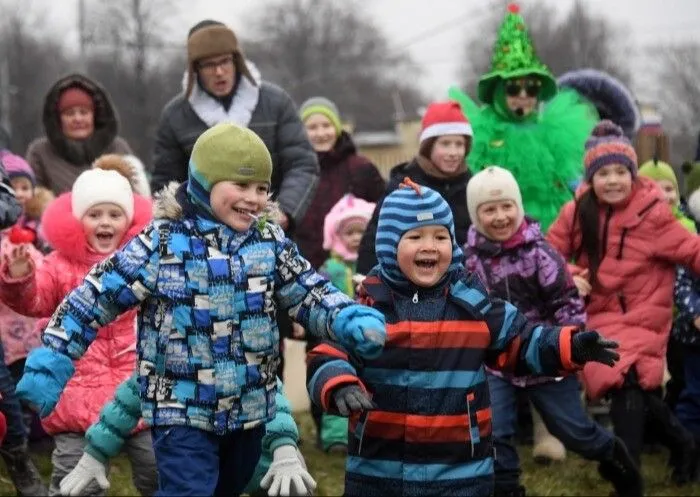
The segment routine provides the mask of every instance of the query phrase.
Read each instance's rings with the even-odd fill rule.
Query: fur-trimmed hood
[[[620,81],[606,72],[594,69],[587,68],[570,71],[560,76],[556,81],[560,88],[572,88],[589,100],[596,107],[601,119],[610,119],[624,129],[625,135],[630,139],[634,138],[640,126],[641,118],[635,99],[630,90]]]
[[[153,215],[154,219],[164,219],[176,221],[186,218],[185,207],[181,199],[181,192],[180,188],[185,186],[186,183],[171,182],[159,192],[155,194],[153,210]],[[277,202],[268,199],[267,204],[261,215],[261,219],[270,220],[278,219],[282,211],[281,211]]]
[[[88,244],[81,222],[72,215],[72,193],[68,192],[61,195],[48,205],[41,220],[43,235],[48,243],[65,258],[78,263],[87,264],[94,264],[104,259],[105,255],[94,252]],[[150,221],[152,217],[152,201],[134,193],[134,217],[120,245],[123,246],[143,229]]]
[[[59,155],[67,161],[77,166],[91,163],[109,147],[118,135],[118,117],[115,109],[105,89],[96,82],[81,74],[70,74],[58,80],[51,88],[45,98],[43,112],[43,125],[48,140]],[[88,139],[79,141],[67,138],[62,132],[58,110],[58,103],[61,93],[71,87],[77,87],[83,89],[91,95],[94,103],[94,132]]]

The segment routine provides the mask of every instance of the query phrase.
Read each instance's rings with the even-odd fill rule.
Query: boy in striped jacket
[[[377,359],[362,359],[352,350],[333,343],[324,342],[309,352],[308,387],[312,400],[331,413],[350,416],[348,456],[346,464],[345,496],[403,495],[408,496],[492,495],[494,480],[490,401],[484,365],[518,374],[555,375],[577,370],[590,360],[612,365],[618,358],[614,343],[603,339],[597,332],[575,327],[533,325],[510,303],[490,297],[477,278],[464,272],[461,251],[456,243],[452,214],[449,206],[437,192],[407,180],[386,198],[380,211],[376,241],[378,264],[363,282],[359,294],[361,300],[384,314],[387,324],[387,343]]]

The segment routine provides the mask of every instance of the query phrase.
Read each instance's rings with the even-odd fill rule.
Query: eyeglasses
[[[534,79],[535,80],[515,81],[508,81],[505,86],[505,91],[506,95],[513,97],[519,96],[524,89],[527,96],[530,97],[538,97],[542,85],[541,81]]]
[[[213,61],[205,62],[201,62],[197,64],[198,69],[209,72],[215,72],[217,68],[222,67],[220,68],[226,69],[233,66],[234,60],[232,56]]]

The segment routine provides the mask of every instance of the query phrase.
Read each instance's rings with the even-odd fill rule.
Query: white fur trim
[[[147,177],[144,164],[134,155],[124,155],[123,158],[132,168],[133,172],[133,185],[135,193],[144,197],[149,198],[151,197],[151,192],[148,177]]]
[[[691,215],[695,221],[700,219],[700,189],[697,189],[692,193],[688,199],[687,205]]]
[[[431,125],[427,127],[421,132],[419,141],[422,142],[429,138],[447,135],[461,135],[472,136],[473,132],[470,124],[462,122],[451,122],[447,123],[440,123]]]
[[[254,64],[246,60],[246,64],[254,80],[251,82],[245,75],[241,78],[233,98],[230,108],[226,111],[221,103],[202,90],[198,84],[194,84],[188,100],[194,111],[201,120],[210,127],[223,122],[230,122],[247,127],[258,102],[260,90],[260,72]]]

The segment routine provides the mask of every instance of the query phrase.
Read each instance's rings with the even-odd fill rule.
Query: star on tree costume
[[[507,169],[514,175],[521,189],[525,212],[540,222],[544,231],[552,223],[565,203],[573,198],[575,187],[583,174],[584,143],[599,118],[595,107],[574,90],[567,89],[559,90],[551,71],[538,58],[518,6],[511,4],[500,28],[494,51],[491,70],[480,78],[477,95],[483,105],[478,104],[459,88],[449,88],[449,97],[459,102],[474,129],[473,145],[467,160],[472,171],[478,172],[490,165],[498,165]],[[539,108],[528,115],[519,115],[508,108],[506,101],[506,80],[534,76],[539,82]]]

